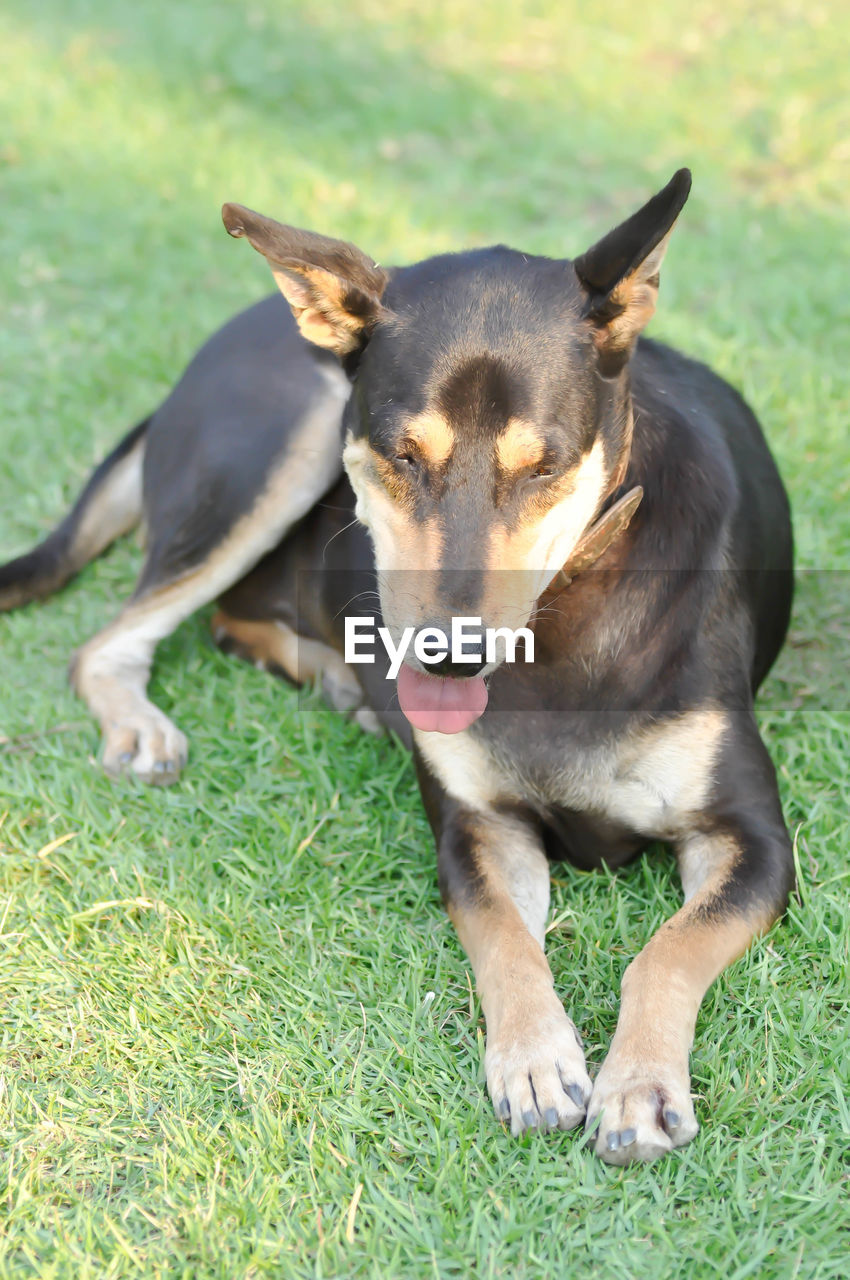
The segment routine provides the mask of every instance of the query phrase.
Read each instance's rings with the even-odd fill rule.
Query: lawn
[[[846,195],[850,165],[846,7],[838,0],[663,0],[658,5],[395,0],[276,0],[5,0],[0,17],[0,387],[0,558],[20,552],[53,524],[111,442],[159,401],[198,343],[235,310],[270,289],[264,263],[222,231],[218,209],[226,198],[358,243],[385,263],[498,240],[532,251],[575,255],[688,163],[695,185],[667,259],[654,332],[706,360],[743,389],[764,422],[793,497],[800,569],[793,638],[758,702],[798,854],[800,889],[785,920],[715,984],[699,1019],[692,1074],[702,1132],[691,1146],[658,1165],[620,1170],[601,1165],[572,1134],[511,1139],[495,1122],[483,1088],[483,1026],[463,955],[440,906],[430,837],[407,756],[210,646],[207,615],[194,618],[159,650],[153,696],[190,736],[191,766],[170,791],[110,782],[97,767],[98,733],[65,684],[68,653],[116,611],[141,562],[128,538],[52,601],[0,619],[0,1277],[222,1277],[622,1277],[829,1278],[845,1274],[850,1248],[847,869],[850,705],[847,674],[850,477]],[[550,949],[556,981],[598,1067],[614,1028],[621,971],[678,899],[670,858],[660,851],[613,878],[556,868]]]

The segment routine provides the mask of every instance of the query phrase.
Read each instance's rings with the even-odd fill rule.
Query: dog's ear
[[[691,172],[684,168],[676,172],[670,182],[634,215],[610,232],[573,263],[575,270],[586,297],[585,315],[593,327],[593,335],[601,354],[615,361],[625,359],[638,335],[654,313],[659,281],[659,269],[675,222],[688,197],[691,185]]]
[[[360,347],[382,314],[381,298],[389,275],[352,244],[281,224],[237,204],[226,203],[221,210],[225,228],[234,237],[246,236],[254,248],[266,257],[279,288],[290,305],[302,335],[310,342],[333,351],[341,358]]]

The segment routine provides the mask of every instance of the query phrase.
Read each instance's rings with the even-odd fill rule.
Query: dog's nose
[[[478,675],[486,665],[486,660],[475,658],[468,661],[460,662],[453,661],[451,656],[447,656],[438,662],[427,664],[426,669],[429,673],[443,677],[460,678],[466,678]]]

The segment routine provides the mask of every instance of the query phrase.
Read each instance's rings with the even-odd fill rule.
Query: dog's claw
[[[564,1086],[565,1091],[570,1098],[579,1109],[584,1111],[586,1104],[586,1100],[580,1086],[576,1083],[571,1083]]]
[[[620,1132],[620,1146],[623,1147],[631,1146],[636,1141],[637,1135],[636,1128],[630,1127]]]
[[[612,1152],[618,1150],[621,1144],[620,1134],[616,1131],[612,1131],[607,1134],[606,1139],[606,1146],[608,1150]]]
[[[501,1099],[496,1105],[495,1109],[498,1117],[503,1120],[510,1120],[511,1114],[511,1110],[509,1101],[506,1097]]]
[[[111,722],[104,727],[103,766],[110,776],[135,775],[140,781],[159,786],[168,785],[177,779],[187,759],[188,751],[185,737],[158,709],[151,707],[142,714],[119,722]]]
[[[668,1131],[672,1131],[679,1127],[681,1120],[680,1113],[670,1107],[666,1107],[663,1112],[663,1118],[664,1124]]]

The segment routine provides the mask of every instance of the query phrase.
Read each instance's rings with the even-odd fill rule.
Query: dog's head
[[[632,429],[627,370],[636,338],[655,310],[659,268],[674,223],[689,193],[690,173],[682,170],[641,209],[574,261],[529,256],[501,246],[433,258],[410,267],[385,271],[352,245],[282,225],[235,204],[224,205],[223,218],[229,233],[246,237],[266,257],[305,339],[335,352],[353,381],[346,416],[344,463],[357,498],[356,512],[373,537],[384,621],[397,639],[406,628],[438,628],[449,636],[453,616],[479,617],[482,628],[518,630],[528,622],[536,601],[566,562],[604,503],[625,476]],[[398,688],[429,706],[437,696],[433,671],[451,677],[451,699],[469,712],[450,721],[461,728],[483,710],[482,679],[505,655],[495,648],[488,663],[483,650],[479,661],[424,666],[410,652]],[[438,727],[441,717],[420,717],[421,727]]]

